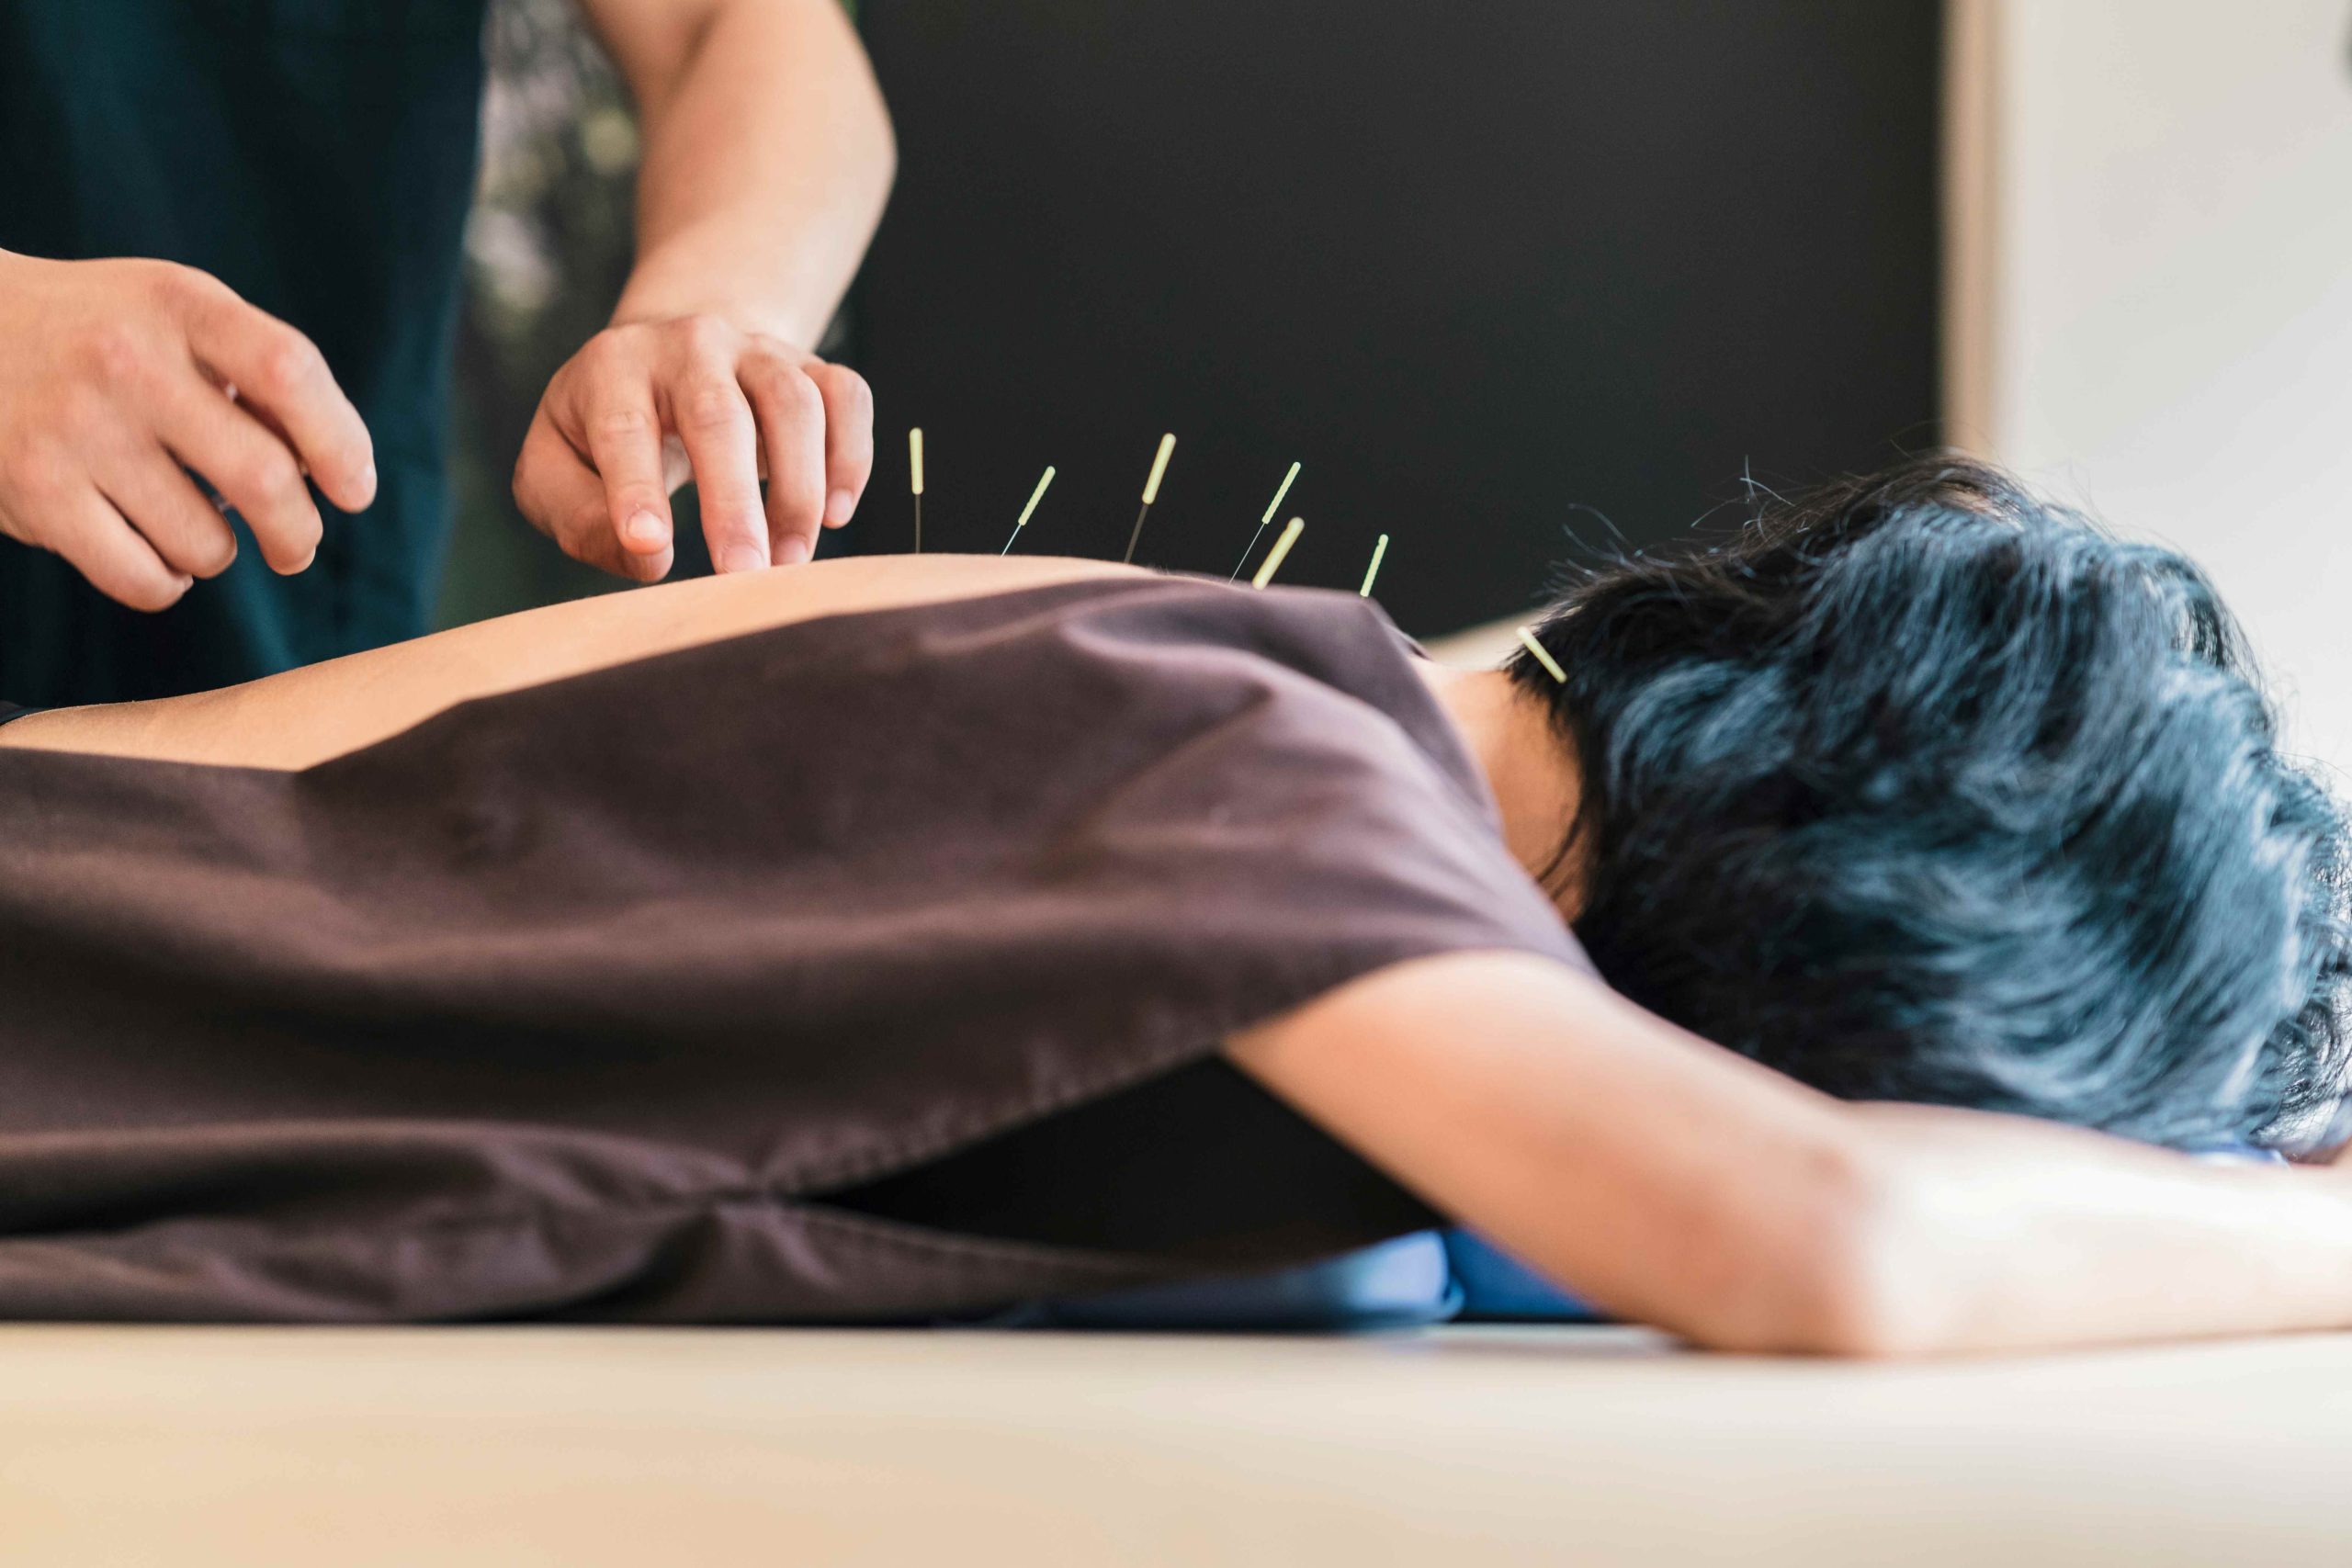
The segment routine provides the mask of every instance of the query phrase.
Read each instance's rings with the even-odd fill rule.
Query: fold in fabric
[[[0,749],[0,1314],[36,1317],[401,1320],[548,1316],[712,1321],[877,1321],[966,1313],[1222,1269],[1278,1266],[1419,1227],[1427,1212],[1220,1062],[1225,1036],[1387,964],[1446,951],[1511,948],[1585,963],[1550,904],[1505,852],[1487,788],[1384,615],[1354,595],[1124,577],[795,624],[460,705],[403,734],[297,774]]]

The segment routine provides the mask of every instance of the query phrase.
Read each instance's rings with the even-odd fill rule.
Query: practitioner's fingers
[[[821,393],[825,407],[826,497],[823,520],[828,527],[842,527],[854,513],[871,478],[874,461],[874,410],[871,389],[862,376],[844,366],[817,361],[805,370]]]
[[[854,373],[817,361],[788,343],[702,314],[615,323],[590,342],[552,380],[517,466],[515,493],[527,516],[577,557],[642,579],[646,573],[582,535],[573,512],[578,467],[593,471],[605,493],[606,530],[628,553],[668,566],[675,527],[668,495],[688,476],[697,487],[703,527],[715,570],[730,572],[809,559],[820,527],[846,523],[870,478],[873,464],[871,392]]]
[[[667,574],[673,561],[673,549],[667,541],[650,553],[626,547],[613,524],[608,490],[598,471],[590,468],[557,427],[544,402],[527,433],[514,472],[514,493],[518,508],[530,522],[576,560],[644,583],[658,581]]]
[[[143,450],[125,453],[106,465],[96,476],[102,494],[144,539],[175,574],[210,579],[225,571],[237,557],[236,536],[225,517],[162,447],[152,446]]]
[[[284,434],[290,456],[334,504],[346,512],[363,511],[374,499],[377,482],[370,435],[362,418],[337,384],[322,355],[305,334],[243,300],[232,290],[199,274],[190,274],[183,307],[191,352],[217,379],[235,388],[238,399],[265,412],[269,424]]]
[[[720,573],[763,569],[770,564],[770,544],[758,479],[758,427],[735,370],[740,337],[715,321],[707,330],[690,333],[683,363],[675,363],[662,391],[668,405],[668,423],[682,440],[694,474],[712,566]]]
[[[192,578],[167,566],[149,542],[95,489],[83,489],[61,500],[50,512],[60,525],[49,532],[45,543],[78,570],[98,591],[130,608],[152,613],[170,608],[192,587]]]
[[[315,555],[324,526],[293,449],[253,414],[191,367],[161,390],[155,429],[164,445],[180,463],[202,475],[238,512],[253,532],[266,562],[280,575],[304,570]]]
[[[826,402],[817,384],[797,366],[774,351],[755,348],[743,361],[738,376],[755,412],[767,473],[765,507],[768,536],[775,565],[797,565],[810,559],[826,509]]]
[[[673,521],[663,462],[663,442],[648,344],[640,333],[608,331],[591,340],[549,382],[517,460],[513,491],[526,517],[578,560],[639,581],[656,581],[666,574],[673,559]],[[592,518],[585,510],[583,479],[596,487],[598,511]]]
[[[663,439],[649,381],[617,377],[602,380],[589,395],[594,400],[582,417],[588,458],[603,483],[610,522],[623,548],[634,555],[650,557],[671,551],[674,536],[668,487],[664,481]]]

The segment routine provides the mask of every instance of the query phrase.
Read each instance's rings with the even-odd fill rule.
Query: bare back
[[[297,771],[395,734],[457,704],[801,620],[970,597],[1138,570],[1128,567],[1072,558],[929,555],[858,558],[638,589],[524,612],[322,663],[232,688],[178,698],[42,713],[0,728],[0,745],[224,765]]]

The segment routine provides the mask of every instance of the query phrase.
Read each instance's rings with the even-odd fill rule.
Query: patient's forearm
[[[1878,1148],[1886,1200],[1873,1235],[1875,1314],[1887,1353],[1958,1351],[2352,1326],[2352,1177],[2333,1168],[2217,1166],[2072,1128],[1956,1111],[1892,1105],[1852,1109]]]
[[[1431,1201],[1600,1306],[1717,1348],[1876,1356],[1917,1356],[2352,1325],[2352,1175],[2330,1168],[2221,1168],[2079,1130],[1960,1110],[1841,1104],[1673,1028],[1582,976],[1529,958],[1469,953],[1400,965],[1353,983],[1234,1041],[1235,1061],[1304,1113]]]

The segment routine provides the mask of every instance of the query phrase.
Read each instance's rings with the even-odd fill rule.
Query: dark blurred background
[[[1060,471],[1021,549],[1116,557],[1159,433],[1181,439],[1141,558],[1219,574],[1232,570],[1289,462],[1305,468],[1283,510],[1309,520],[1283,581],[1355,586],[1378,533],[1393,535],[1379,596],[1408,629],[1429,635],[1521,611],[1562,557],[1621,533],[1636,544],[1685,529],[1754,479],[1781,488],[1936,441],[1939,5],[1925,0],[1500,0],[1471,7],[1404,0],[866,0],[860,19],[899,130],[901,179],[832,349],[875,384],[882,463],[864,510],[830,550],[908,547],[905,427],[926,428],[929,547],[995,551],[1046,463]],[[461,357],[469,400],[459,531],[444,605],[450,620],[602,585],[566,564],[512,514],[503,479],[545,377],[602,321],[625,269],[633,127],[562,0],[503,0],[495,20],[483,197],[469,243],[476,281]]]

